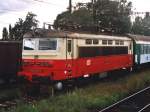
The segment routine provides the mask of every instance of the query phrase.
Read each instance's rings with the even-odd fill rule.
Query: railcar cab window
[[[24,48],[23,46],[24,50],[35,50],[36,48],[36,43],[35,39],[24,39]]]
[[[39,45],[38,50],[56,50],[57,48],[57,39],[40,39],[39,41]]]

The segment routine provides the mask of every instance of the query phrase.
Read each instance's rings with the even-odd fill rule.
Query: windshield
[[[36,41],[33,39],[25,39],[24,42],[24,50],[35,50],[36,48]]]
[[[55,39],[41,39],[43,40],[39,40],[39,50],[56,50],[57,48],[57,40]]]

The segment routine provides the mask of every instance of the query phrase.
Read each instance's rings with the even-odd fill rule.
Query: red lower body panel
[[[88,74],[100,73],[123,68],[128,68],[133,66],[133,56],[131,55],[113,55],[111,56],[103,56],[88,58],[84,58],[68,60],[42,60],[38,59],[34,60],[28,59],[23,59],[23,64],[22,71],[18,73],[19,76],[23,76],[27,78],[28,80],[32,81],[33,77],[48,77],[52,80],[64,80],[72,78],[82,77],[83,75]]]

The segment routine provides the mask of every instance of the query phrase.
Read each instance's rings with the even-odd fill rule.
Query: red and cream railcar
[[[22,71],[20,71],[18,75],[22,76],[31,81],[35,81],[40,80],[46,78],[53,81],[59,81],[76,78],[90,76],[88,75],[93,75],[96,73],[102,73],[113,70],[125,68],[129,68],[133,66],[133,54],[132,41],[131,39],[127,37],[113,36],[101,35],[89,34],[73,33],[54,31],[48,31],[50,32],[45,32],[45,34],[32,37],[32,34],[27,34],[24,36],[23,43],[23,64]]]

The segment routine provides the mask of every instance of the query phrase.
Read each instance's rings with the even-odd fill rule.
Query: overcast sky
[[[18,21],[18,18],[22,18],[24,19],[27,13],[28,12],[32,12],[36,14],[37,14],[37,18],[39,21],[40,26],[38,27],[42,27],[43,22],[48,22],[53,23],[57,15],[64,11],[65,11],[68,6],[69,2],[69,0],[1,0],[0,3],[0,37],[1,39],[1,34],[3,27],[8,26],[10,23],[13,26],[16,21]],[[133,6],[135,11],[139,11],[142,12],[149,11],[150,13],[150,0],[129,0],[133,2]],[[78,2],[83,2],[92,1],[90,0],[72,0],[74,4]],[[45,2],[40,2],[40,1],[44,1]]]

